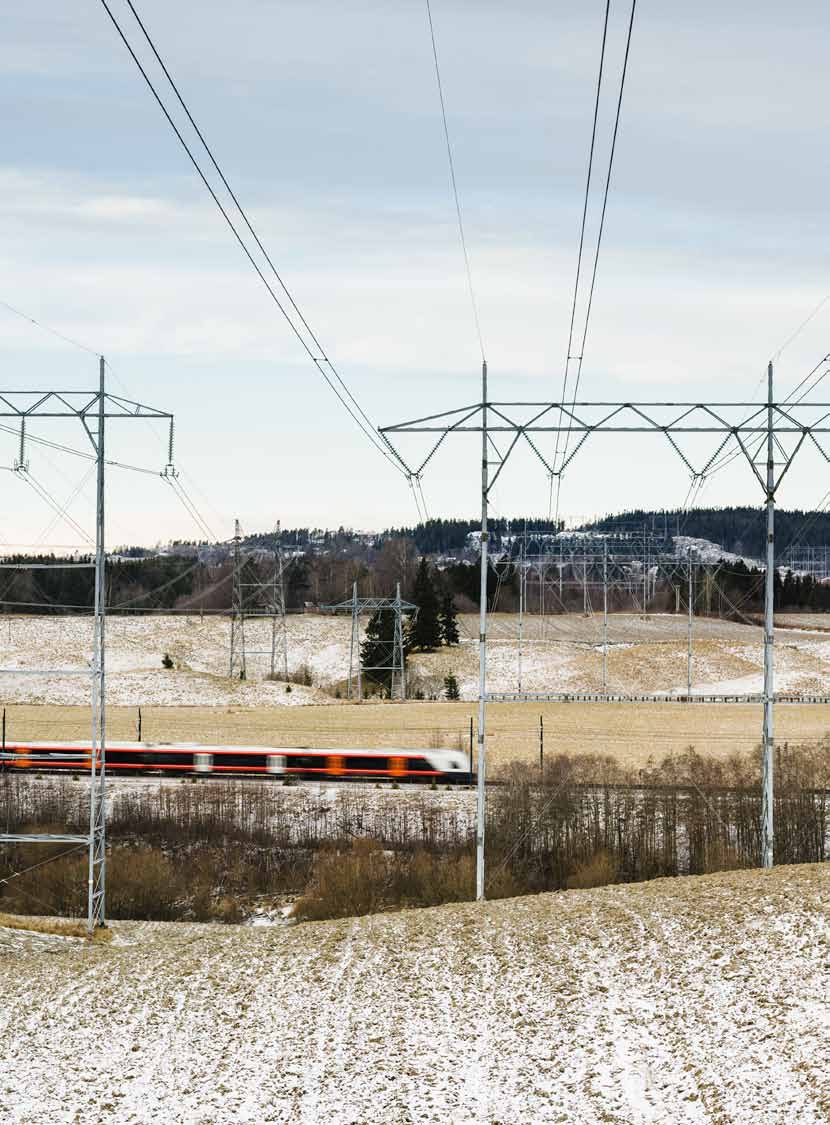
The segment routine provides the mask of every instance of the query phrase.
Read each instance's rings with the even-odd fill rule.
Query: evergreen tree
[[[453,594],[447,591],[442,598],[439,618],[442,640],[445,645],[452,646],[459,643],[459,634],[457,616]]]
[[[446,699],[454,701],[460,699],[460,692],[457,678],[452,673],[444,678],[445,693]]]
[[[418,613],[410,631],[411,645],[421,651],[432,651],[441,645],[442,633],[439,618],[439,602],[427,559],[423,556],[420,561],[413,588],[412,600],[418,607]]]
[[[372,670],[366,673],[367,678],[381,687],[387,692],[391,691],[394,656],[395,616],[394,611],[375,611],[367,626],[365,638],[360,647],[361,667]],[[407,633],[404,629],[404,663],[409,649]]]

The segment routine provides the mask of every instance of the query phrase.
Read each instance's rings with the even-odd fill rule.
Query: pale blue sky
[[[180,460],[209,524],[224,537],[235,514],[251,529],[282,522],[375,527],[415,520],[409,492],[350,422],[279,318],[168,129],[98,2],[42,1],[4,11],[0,44],[0,97],[4,141],[0,163],[0,298],[106,354],[132,396],[176,412]],[[424,2],[141,2],[139,10],[299,304],[365,409],[379,425],[476,399],[479,361],[455,224]],[[640,0],[581,398],[750,398],[769,356],[830,290],[827,209],[830,167],[826,137],[828,11],[823,3],[720,3]],[[434,1],[433,8],[465,222],[495,398],[556,399],[560,391],[602,17],[601,3]],[[581,455],[562,485],[565,514],[683,501],[687,486],[683,468],[656,445],[607,440]],[[95,378],[95,361],[0,310],[0,348],[7,389],[89,386]],[[152,541],[195,531],[163,483],[112,474],[110,542]],[[424,485],[432,514],[473,514],[477,504],[476,449],[463,439],[436,459]],[[520,458],[500,483],[494,502],[501,512],[547,510],[547,481],[528,461]],[[780,385],[788,390],[830,347],[830,303],[780,358]],[[0,540],[34,541],[52,518],[9,473]],[[606,102],[600,124],[598,169],[604,169],[626,8],[614,2]],[[84,466],[32,448],[32,471],[63,500],[72,492]],[[748,470],[737,463],[706,488],[701,501],[724,504],[758,499]],[[781,494],[783,504],[810,506],[827,490],[817,461],[807,457]],[[113,433],[113,455],[161,465],[161,445]],[[70,510],[91,529],[89,486]],[[15,440],[2,437],[0,460],[11,463]],[[140,42],[122,0],[113,7]],[[56,527],[49,541],[66,542],[72,534]]]

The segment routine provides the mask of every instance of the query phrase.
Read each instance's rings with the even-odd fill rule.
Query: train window
[[[107,749],[106,754],[107,765],[114,766],[129,764],[135,764],[141,762],[143,758],[142,754],[136,751],[130,750],[113,750]]]
[[[349,755],[346,759],[346,769],[351,770],[357,770],[367,772],[386,771],[389,767],[387,758],[378,756],[353,756]]]
[[[429,771],[434,768],[423,758],[409,758],[407,761],[407,769],[410,771]]]
[[[266,765],[266,755],[253,753],[217,753],[214,757],[214,769],[231,768],[263,769]]]
[[[286,766],[290,769],[315,769],[320,770],[326,768],[326,758],[321,755],[301,755],[299,754],[286,756]]]

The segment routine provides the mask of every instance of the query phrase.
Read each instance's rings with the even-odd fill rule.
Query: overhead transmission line
[[[483,362],[486,358],[477,301],[474,288],[470,260],[466,240],[461,207],[448,124],[447,113],[439,62],[435,31],[431,8],[430,0],[426,0],[426,6],[437,86],[452,189],[454,200],[460,239],[464,260],[468,290],[472,309],[476,333]]]
[[[566,401],[572,351],[582,262],[589,204],[601,93],[610,9],[610,0],[606,0],[600,56],[595,95],[590,145],[582,212],[575,278],[574,282],[566,357],[563,378],[562,401]],[[560,431],[557,431],[553,462],[555,466],[560,450]]]
[[[826,294],[784,341],[773,354],[773,360],[777,361],[783,353],[801,334],[830,300],[830,294]],[[729,464],[740,454],[741,450],[732,450],[719,459],[715,459],[711,469],[706,472],[708,476]],[[783,401],[782,405],[787,403],[814,374],[823,363],[830,361],[829,353],[793,389]],[[767,378],[767,372],[765,368],[758,380],[750,401],[754,401]],[[829,369],[792,405],[800,403],[809,391],[814,390],[828,373]],[[766,439],[762,438],[753,456],[757,456]]]
[[[172,474],[166,472],[162,474],[155,470],[105,458],[104,465],[155,477],[160,475],[170,483],[174,492],[203,535],[211,541],[219,540],[199,511],[193,499],[188,493],[180,479],[180,473]],[[0,298],[0,306],[40,329],[87,353],[98,356],[98,351],[60,332]],[[27,433],[27,441],[92,462],[98,461],[94,454],[75,449],[67,445]],[[108,360],[104,358],[107,369],[120,385],[125,394],[129,393],[123,381]],[[0,424],[0,431],[18,436],[19,431],[5,424]],[[150,430],[161,445],[165,444],[154,428]]]
[[[562,403],[566,402],[571,360],[575,360],[577,365],[571,400],[571,411],[575,407],[581,379],[594,296],[620,123],[622,106],[628,67],[637,0],[632,0],[627,29],[624,55],[617,97],[612,138],[605,178],[599,224],[591,271],[585,314],[578,356],[572,354],[576,308],[578,302],[587,213],[592,175],[595,144],[610,13],[610,0],[606,0],[606,6],[596,92],[581,230],[566,362],[563,377]],[[563,446],[560,454],[558,433],[553,467],[557,476],[556,499],[556,519],[558,520],[561,476],[567,457],[571,434],[572,419],[570,416]],[[559,467],[557,472],[556,457],[559,452]]]
[[[790,405],[794,406],[801,403],[807,395],[813,392],[830,372],[830,353],[827,353],[787,395],[781,402],[781,406]],[[724,468],[742,454],[741,449],[733,449],[715,460],[705,474],[708,479],[717,472]],[[766,440],[766,436],[761,436],[752,452],[753,458],[758,456]],[[815,375],[816,379],[797,398],[793,398]],[[824,364],[828,365],[823,372],[816,376],[818,371]]]
[[[90,354],[97,356],[98,352],[82,343],[37,320],[4,300],[0,299],[0,304],[5,308],[12,313],[44,331],[81,350]]]
[[[104,9],[182,148],[246,257],[307,355],[349,415],[378,452],[404,476],[408,476],[408,471],[394,452],[377,434],[376,428],[354,396],[330,359],[287,288],[212,152],[131,0],[127,3],[165,77],[234,204],[241,218],[263,256],[285,298],[290,304],[307,335],[301,331],[263,271],[207,177],[195,155],[174,121],[171,114],[113,12],[107,0],[100,0]]]

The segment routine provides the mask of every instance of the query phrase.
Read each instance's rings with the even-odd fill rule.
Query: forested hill
[[[645,529],[652,537],[670,542],[677,535],[709,540],[728,552],[752,558],[762,557],[765,541],[765,516],[761,508],[741,507],[697,508],[690,511],[637,509],[605,516],[574,530],[619,531],[637,536]],[[342,526],[336,529],[302,527],[281,529],[280,540],[285,549],[313,554],[332,554],[362,557],[392,539],[406,539],[413,543],[416,552],[424,556],[457,555],[470,545],[469,534],[480,529],[480,518],[457,519],[431,519],[423,523],[371,531],[360,531]],[[776,538],[779,557],[792,542],[804,545],[830,545],[830,512],[776,509]],[[562,528],[547,518],[536,516],[516,516],[512,518],[491,518],[489,528],[494,548],[501,549],[508,540],[524,532],[552,535]],[[245,546],[273,549],[275,532],[246,534],[244,541]],[[142,559],[159,553],[150,548],[118,547],[117,554]],[[198,555],[196,542],[176,541],[169,546],[176,553]],[[229,545],[215,547],[216,561],[227,558]],[[211,545],[200,544],[206,551]]]
[[[690,511],[637,509],[608,516],[583,526],[585,530],[636,532],[644,528],[651,534],[668,538],[677,535],[706,539],[722,546],[726,551],[759,559],[763,555],[766,533],[765,515],[760,508],[729,507],[725,508],[697,508]],[[449,553],[463,548],[469,533],[480,528],[480,520],[451,520],[433,519],[416,526],[387,529],[381,537],[404,537],[413,539],[419,552],[429,554]],[[818,512],[778,509],[776,513],[776,537],[781,551],[793,542],[809,545],[830,543],[830,512]],[[504,535],[520,533],[526,524],[529,531],[554,532],[552,521],[539,518],[518,517],[511,520],[495,519],[490,521],[490,531],[497,543]]]
[[[680,535],[706,539],[721,545],[725,551],[760,559],[765,551],[766,535],[766,515],[760,508],[744,507],[722,508],[701,508],[685,512],[679,510],[659,511],[637,509],[605,517],[588,526],[593,529],[602,531],[643,526],[657,534]],[[830,543],[830,512],[776,509],[775,522],[777,553],[782,554],[790,544],[821,545]]]

